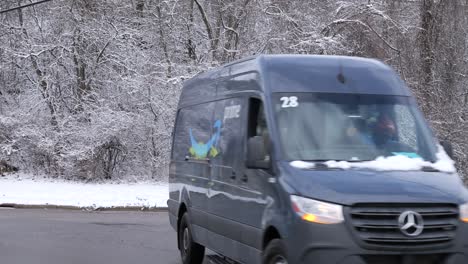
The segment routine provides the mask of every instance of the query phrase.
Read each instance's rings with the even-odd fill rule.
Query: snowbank
[[[87,208],[102,208],[135,206],[144,208],[167,207],[166,202],[168,198],[168,185],[165,183],[153,183],[99,184],[88,184],[61,180],[41,179],[36,179],[29,177],[5,176],[7,177],[0,177],[0,204],[44,205],[73,206]]]

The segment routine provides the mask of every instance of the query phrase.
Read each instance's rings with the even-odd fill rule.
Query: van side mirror
[[[453,159],[454,158],[453,153],[453,148],[452,144],[448,141],[441,141],[440,143],[443,148],[449,157]]]
[[[270,167],[270,161],[271,160],[267,159],[267,154],[265,146],[264,138],[261,136],[255,136],[248,139],[247,150],[247,159],[246,164],[247,168],[256,169],[269,169]]]

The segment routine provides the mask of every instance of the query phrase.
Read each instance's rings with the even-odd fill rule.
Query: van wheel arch
[[[278,230],[278,229],[273,226],[269,226],[264,233],[263,237],[262,246],[262,250],[265,250],[268,245],[272,240],[277,239],[281,239],[281,236]]]
[[[177,230],[179,230],[182,217],[187,211],[187,208],[185,204],[183,203],[182,203],[179,208],[178,216],[177,221]],[[178,240],[177,241],[178,248],[180,251],[180,246],[179,235],[177,237]]]

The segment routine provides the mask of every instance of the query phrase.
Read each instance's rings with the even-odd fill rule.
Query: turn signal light
[[[334,204],[318,201],[311,199],[293,195],[291,197],[292,207],[295,212],[305,221],[321,224],[336,224],[344,222],[343,207],[340,205]]]
[[[466,204],[460,205],[460,220],[466,223],[468,223],[468,203],[464,203]]]
[[[303,220],[311,222],[315,222],[317,221],[317,217],[315,215],[311,214],[304,214],[302,217]]]

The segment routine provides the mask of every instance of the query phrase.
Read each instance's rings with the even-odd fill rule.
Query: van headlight
[[[332,204],[314,200],[298,196],[291,195],[291,200],[293,209],[303,220],[315,223],[324,224],[336,224],[344,222],[343,207],[340,205]]]
[[[468,203],[461,205],[460,208],[460,218],[463,222],[468,223]]]

